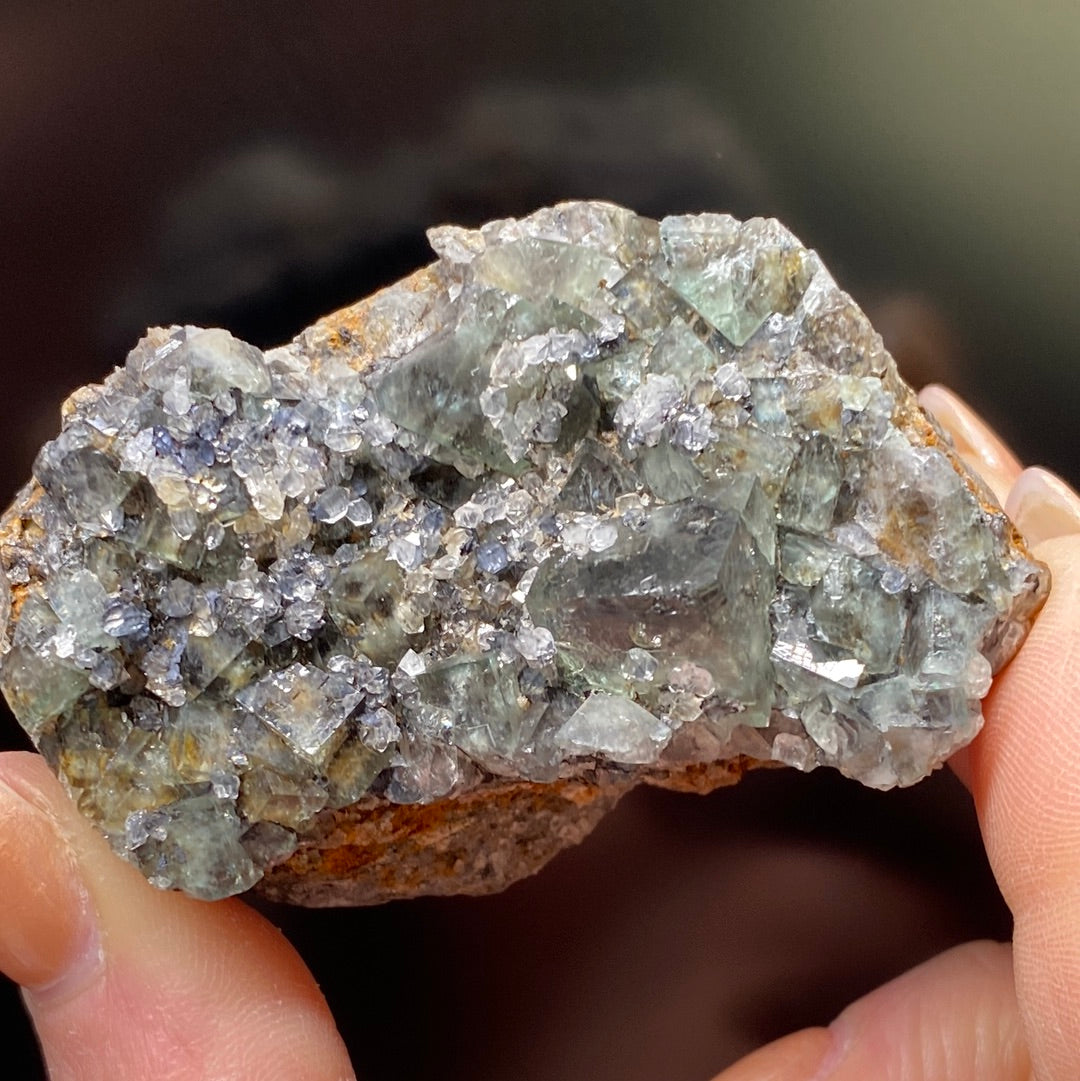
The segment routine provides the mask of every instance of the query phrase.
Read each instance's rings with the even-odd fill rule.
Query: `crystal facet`
[[[439,261],[265,354],[220,329],[152,329],[114,374],[68,399],[62,433],[39,453],[33,477],[1,524],[0,683],[13,710],[91,819],[153,883],[213,899],[246,889],[358,800],[373,821],[394,805],[472,806],[473,794],[527,792],[538,823],[586,811],[588,786],[661,783],[744,756],[809,768],[826,763],[879,788],[916,782],[977,732],[990,676],[1016,651],[1050,584],[991,497],[920,411],[870,325],[813,254],[777,222],[707,214],[652,221],[607,203],[569,203],[470,230],[445,225],[429,233]],[[540,826],[511,825],[533,854],[516,870],[477,857],[463,875],[503,882],[549,856],[556,841],[535,838]]]

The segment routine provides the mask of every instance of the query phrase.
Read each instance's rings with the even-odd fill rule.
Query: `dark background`
[[[1080,86],[1075,75],[1080,16],[997,1],[967,7],[922,3],[610,3],[400,2],[32,3],[0,2],[0,415],[6,439],[0,481],[4,500],[28,477],[35,449],[57,430],[59,403],[76,385],[101,378],[149,324],[218,323],[261,345],[278,344],[321,314],[397,278],[429,258],[422,228],[443,219],[472,223],[568,197],[610,197],[650,214],[711,209],[778,215],[812,246],[869,312],[912,381],[948,380],[992,420],[1025,458],[1080,477],[1077,443],[1080,249]],[[708,798],[637,792],[581,847],[495,899],[406,902],[358,912],[271,911],[317,972],[363,1078],[703,1079],[758,1043],[799,1025],[826,1022],[848,999],[956,941],[1009,934],[1008,916],[991,882],[966,794],[948,772],[906,793],[874,794],[831,776],[765,771]],[[0,1010],[18,1028],[0,1050],[0,1076],[42,1076],[14,989],[4,985]],[[0,748],[25,745],[5,715]]]

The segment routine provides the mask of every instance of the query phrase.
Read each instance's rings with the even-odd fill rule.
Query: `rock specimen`
[[[606,203],[571,203],[471,230],[444,226],[429,233],[439,261],[265,354],[218,329],[152,329],[104,384],[79,390],[65,403],[63,432],[38,455],[33,478],[2,521],[2,684],[12,709],[85,812],[152,883],[215,899],[247,889],[278,863],[265,884],[273,895],[308,903],[351,903],[410,893],[490,890],[536,868],[639,780],[702,790],[737,775],[747,760],[830,766],[877,788],[916,782],[977,732],[991,674],[1014,654],[1049,585],[980,481],[965,472],[918,407],[864,316],[810,252],[777,222],[709,214],[652,221]]]

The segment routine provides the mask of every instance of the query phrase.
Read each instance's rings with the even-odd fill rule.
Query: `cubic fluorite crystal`
[[[1014,654],[1049,585],[980,481],[966,473],[917,405],[865,317],[808,250],[777,222],[707,214],[652,221],[607,203],[570,203],[472,230],[444,226],[429,233],[439,261],[266,354],[219,329],[152,329],[103,385],[81,389],[65,404],[63,432],[39,453],[32,480],[3,520],[2,688],[15,713],[85,812],[153,883],[212,899],[244,890],[357,801],[382,823],[393,805],[474,806],[478,793],[530,791],[539,821],[556,814],[545,792],[584,808],[583,787],[672,777],[744,756],[808,768],[827,763],[873,787],[914,783],[975,734],[992,673]],[[482,859],[476,876],[497,884],[530,867],[495,872]]]

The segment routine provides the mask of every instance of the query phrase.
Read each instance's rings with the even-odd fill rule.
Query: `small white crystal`
[[[645,709],[624,696],[596,692],[589,696],[559,730],[556,736],[556,744],[570,755],[601,755],[615,762],[629,764],[646,764],[655,762],[671,737],[671,730]]]

